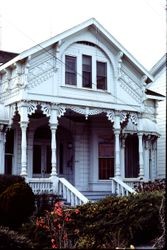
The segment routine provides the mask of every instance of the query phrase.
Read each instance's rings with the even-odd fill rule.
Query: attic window
[[[107,66],[106,62],[101,62],[97,61],[96,63],[97,75],[97,89],[99,89],[106,90],[107,88]]]
[[[71,85],[76,85],[76,61],[77,61],[76,57],[71,56],[67,56],[66,54],[65,59],[65,83]]]
[[[91,56],[83,55],[82,58],[82,77],[83,87],[90,88],[92,87],[92,58]]]
[[[97,46],[93,43],[86,41],[79,41],[76,43],[85,45],[95,47]]]

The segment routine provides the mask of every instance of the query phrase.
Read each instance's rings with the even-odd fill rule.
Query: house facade
[[[158,112],[157,119],[157,124],[161,135],[158,139],[157,144],[157,177],[160,178],[165,178],[166,174],[166,98],[158,103],[157,114]],[[163,95],[166,95],[166,55],[165,55],[151,68],[150,73],[154,76],[154,80],[149,89],[150,89],[159,93]]]
[[[157,111],[157,104],[161,97],[153,92],[147,93],[147,87],[153,80],[152,75],[107,31],[93,18],[22,53],[0,67],[0,174],[19,174],[25,177],[27,182],[31,183],[33,189],[41,189],[43,184],[44,189],[51,187],[56,189],[60,181],[63,188],[73,190],[72,195],[88,191],[111,190],[111,180],[115,178],[122,183],[132,185],[140,180],[154,180],[157,176],[157,140],[160,134],[156,123]]]

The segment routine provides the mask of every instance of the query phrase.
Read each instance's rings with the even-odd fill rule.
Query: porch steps
[[[105,198],[105,197],[110,196],[113,194],[109,191],[82,191],[82,194],[89,200],[95,202]]]

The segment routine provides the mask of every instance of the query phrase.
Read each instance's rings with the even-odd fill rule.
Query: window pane
[[[99,179],[109,179],[109,178],[114,176],[114,144],[110,143],[100,143],[99,146]]]
[[[82,77],[83,87],[86,87],[91,88],[92,86],[92,60],[91,56],[89,56],[83,55],[82,58]]]
[[[46,165],[47,163],[46,168],[46,173],[51,173],[51,147],[49,146],[47,146],[47,150],[46,161]]]
[[[134,135],[128,135],[125,142],[125,177],[128,178],[134,178],[138,177],[139,171],[139,156],[138,141],[138,137]]]
[[[97,62],[97,66],[96,64],[97,68],[97,89],[101,89],[106,90],[107,88],[107,64],[103,62]]]
[[[76,57],[68,56],[66,56],[65,59],[65,84],[76,85]]]
[[[41,173],[41,146],[39,145],[34,145],[33,154],[33,172],[34,174]]]

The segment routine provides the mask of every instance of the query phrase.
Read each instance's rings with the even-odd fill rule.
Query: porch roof
[[[0,104],[0,123],[7,124],[9,120],[9,115],[6,108],[5,107],[1,102]]]
[[[147,118],[143,118],[141,122],[140,130],[144,132],[147,132],[153,134],[160,134],[157,124],[151,120]]]

